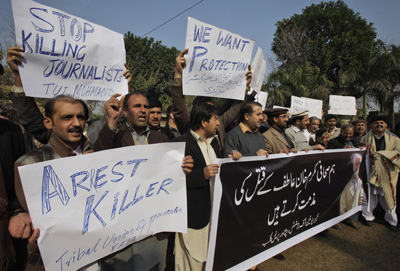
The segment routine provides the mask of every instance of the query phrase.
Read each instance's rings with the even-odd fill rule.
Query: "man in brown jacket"
[[[288,116],[288,110],[278,108],[280,109],[272,109],[267,111],[268,121],[269,125],[271,126],[263,135],[265,141],[266,147],[267,152],[271,154],[282,153],[297,152],[292,143],[289,139],[285,134],[285,130],[287,126]]]

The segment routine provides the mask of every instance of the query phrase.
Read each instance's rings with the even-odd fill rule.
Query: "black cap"
[[[281,108],[276,108],[272,109],[269,109],[263,112],[266,113],[268,117],[278,116],[282,114],[287,114],[288,110],[289,109]]]

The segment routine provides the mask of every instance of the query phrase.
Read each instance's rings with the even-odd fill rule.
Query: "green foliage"
[[[11,69],[8,67],[4,66],[4,73],[1,77],[0,75],[0,99],[5,100],[9,100],[9,99],[8,95],[10,91],[14,81],[13,77],[13,73]]]
[[[392,45],[386,45],[382,43],[378,43],[372,56],[369,75],[371,75],[370,86],[368,93],[371,96],[381,105],[381,111],[387,111],[387,112],[393,125],[394,119],[394,102],[399,99],[400,95],[400,46]]]
[[[352,10],[342,1],[330,1],[312,5],[305,8],[302,14],[294,14],[291,18],[280,21],[276,24],[277,28],[272,46],[272,50],[280,64],[277,70],[271,74],[266,87],[269,91],[282,92],[271,95],[271,97],[277,97],[278,101],[287,103],[287,99],[292,95],[322,99],[326,99],[330,94],[359,96],[363,94],[362,90],[358,87],[366,72],[370,58],[371,50],[376,34],[373,24],[368,22],[357,13]]]
[[[141,38],[129,32],[125,34],[124,41],[125,39],[126,57],[128,66],[132,75],[132,80],[129,87],[131,91],[139,91],[143,93],[161,98],[170,97],[170,85],[173,79],[175,63],[175,59],[179,52],[175,47],[169,48],[161,44],[160,40],[155,42],[153,38]]]

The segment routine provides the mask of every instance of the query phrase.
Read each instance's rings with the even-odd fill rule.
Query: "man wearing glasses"
[[[289,139],[285,134],[285,130],[287,127],[288,118],[287,109],[276,108],[278,109],[273,109],[266,111],[268,118],[268,122],[271,128],[266,131],[263,135],[265,141],[266,147],[267,152],[271,154],[282,153],[297,152],[292,143]]]

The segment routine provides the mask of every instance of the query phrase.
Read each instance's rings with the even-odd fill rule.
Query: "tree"
[[[161,97],[165,95],[170,96],[170,85],[173,79],[175,63],[175,59],[179,52],[175,47],[169,48],[161,44],[160,40],[155,42],[153,38],[141,38],[129,32],[124,36],[125,43],[127,63],[130,69],[132,76],[132,80],[130,84],[130,91],[139,91],[143,92],[147,95],[151,95]]]
[[[368,94],[375,98],[381,106],[381,111],[388,111],[389,121],[394,125],[394,102],[399,99],[400,95],[400,46],[392,45],[387,46],[381,42],[377,47],[371,61],[370,73],[373,75],[373,79],[370,83],[370,89]]]
[[[304,9],[302,14],[295,14],[291,18],[278,21],[272,48],[277,60],[280,64],[277,73],[291,74],[292,82],[290,83],[280,80],[278,86],[293,85],[291,91],[309,97],[316,98],[316,94],[325,97],[329,94],[361,96],[363,91],[355,87],[354,83],[361,79],[369,60],[371,49],[376,33],[372,23],[368,22],[352,10],[343,1],[331,2],[310,5]],[[293,76],[300,73],[308,77]],[[299,92],[300,85],[305,90]],[[322,87],[323,93],[319,92]]]

